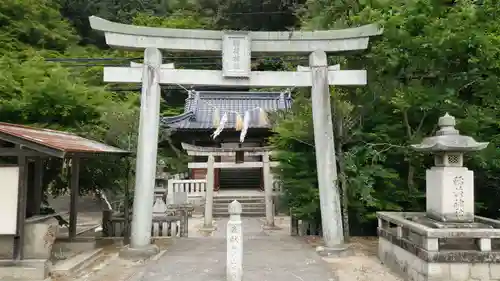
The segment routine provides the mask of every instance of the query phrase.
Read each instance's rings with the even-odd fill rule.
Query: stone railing
[[[275,179],[274,178],[272,182],[273,188],[273,193],[281,193],[282,191],[282,185],[281,181]]]
[[[174,179],[168,181],[167,192],[167,202],[172,202],[173,197],[171,196],[176,192],[184,192],[188,195],[188,200],[192,199],[201,198],[205,197],[206,189],[206,180],[187,179],[179,180],[172,180]]]
[[[187,237],[187,219],[184,218],[187,214],[180,216],[175,216],[153,217],[153,222],[151,232],[152,237]],[[130,233],[131,217],[130,215],[127,225],[125,218],[123,214],[114,214],[109,210],[103,211],[103,218],[102,229],[103,237],[125,237],[126,233]],[[126,230],[128,224],[128,228]]]
[[[492,241],[491,237],[500,237],[500,222],[492,219],[476,216],[474,222],[469,224],[470,228],[463,228],[463,224],[459,224],[455,227],[449,223],[442,227],[440,226],[440,222],[427,220],[422,213],[413,213],[409,212],[403,213],[377,212],[379,236],[399,245],[403,248],[419,248],[430,253],[434,252],[454,250],[455,251],[465,251],[492,252]]]
[[[188,178],[189,174],[188,172],[183,172],[181,173],[173,174],[168,177],[168,179],[179,180],[185,179]]]

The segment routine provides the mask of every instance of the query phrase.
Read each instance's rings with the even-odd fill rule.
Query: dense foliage
[[[500,63],[500,25],[497,19],[500,7],[494,0],[473,1],[389,0],[350,1],[328,0],[278,1],[150,0],[2,0],[0,6],[0,121],[35,125],[71,131],[127,149],[135,149],[138,103],[137,85],[104,85],[102,78],[102,64],[125,64],[143,54],[110,49],[105,45],[102,34],[90,30],[88,16],[95,15],[119,22],[161,27],[187,28],[266,30],[320,29],[339,28],[377,22],[385,28],[383,36],[372,39],[368,50],[361,53],[331,57],[331,63],[340,63],[344,69],[368,69],[369,82],[366,87],[332,89],[339,181],[346,225],[350,221],[352,234],[367,233],[376,210],[422,210],[424,205],[424,172],[431,162],[430,157],[409,150],[408,146],[435,132],[437,118],[447,112],[457,117],[459,129],[464,133],[492,143],[486,151],[468,156],[467,163],[476,173],[476,196],[480,213],[494,217],[499,215],[494,199],[499,195],[497,184],[499,178],[500,156],[496,147],[499,140],[498,102]],[[276,134],[270,141],[280,152],[277,157],[280,162],[277,172],[284,182],[285,192],[284,200],[298,217],[319,222],[318,198],[309,91],[294,91],[295,102],[291,111],[274,116]],[[112,158],[86,160],[84,189],[123,187],[125,163]],[[220,67],[220,58],[207,58],[200,54],[164,54],[165,58],[180,67],[213,68]],[[184,89],[170,87],[163,89],[162,115],[179,114],[185,95]],[[266,57],[255,59],[254,69],[271,70],[295,67],[307,58],[288,58],[277,60]],[[182,155],[173,146],[165,133],[161,156],[172,170],[184,168]],[[54,161],[48,163],[52,176],[48,178],[57,193],[64,191],[64,179],[60,177],[61,163]],[[48,58],[68,59],[60,62],[50,62]],[[70,58],[89,58],[82,62]],[[116,58],[104,62],[99,58]]]
[[[498,108],[500,104],[496,95],[499,91],[500,57],[499,38],[500,26],[495,18],[500,12],[500,5],[494,1],[433,1],[421,0],[399,1],[308,1],[302,12],[304,28],[317,29],[351,26],[369,23],[379,23],[385,28],[383,36],[371,41],[369,50],[362,54],[335,58],[347,69],[367,68],[369,75],[368,85],[360,89],[342,88],[332,92],[339,174],[339,189],[344,193],[343,204],[349,211],[351,221],[369,221],[376,210],[420,210],[424,209],[425,169],[430,165],[431,157],[410,150],[407,145],[419,142],[424,137],[435,133],[438,117],[447,112],[457,117],[459,131],[482,141],[491,141],[489,148],[468,158],[466,165],[475,170],[476,199],[479,212],[494,217],[499,215],[495,200],[498,195],[498,144],[499,130]],[[297,215],[317,217],[317,191],[310,186],[315,186],[314,171],[294,176],[303,171],[306,162],[312,168],[314,147],[303,143],[312,143],[310,132],[312,126],[310,110],[304,105],[278,122],[273,143],[285,151],[279,156],[283,164],[281,173]],[[350,229],[356,233],[361,230],[359,225]],[[304,190],[309,190],[309,195],[304,195]],[[316,202],[311,204],[311,198],[316,198]]]

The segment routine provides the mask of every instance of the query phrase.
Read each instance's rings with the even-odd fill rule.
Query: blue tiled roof
[[[252,110],[256,108],[261,108],[267,112],[289,109],[292,101],[290,95],[286,93],[274,92],[247,92],[201,91],[196,91],[189,94],[185,104],[184,113],[178,116],[162,118],[162,124],[167,127],[181,129],[213,129],[213,115],[215,108],[219,109],[220,119],[225,112],[231,111],[238,112],[242,118],[246,111],[250,111],[250,128],[269,128],[269,125],[263,126],[258,124],[259,116],[259,110]],[[236,121],[236,114],[232,113],[228,113],[228,120],[224,127],[227,128],[234,128]]]

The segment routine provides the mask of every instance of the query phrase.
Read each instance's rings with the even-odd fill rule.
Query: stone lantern
[[[447,113],[439,118],[438,125],[440,129],[437,131],[435,136],[425,138],[420,144],[411,145],[416,151],[430,152],[434,154],[434,166],[427,170],[426,175],[426,213],[428,218],[434,219],[442,222],[467,223],[474,221],[474,184],[473,171],[469,170],[463,166],[463,156],[465,152],[478,151],[488,147],[488,142],[476,142],[472,137],[460,135],[459,131],[455,127],[456,122],[454,117]]]

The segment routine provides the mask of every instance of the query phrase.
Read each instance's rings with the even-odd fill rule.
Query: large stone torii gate
[[[119,83],[142,83],[141,104],[136,171],[135,191],[130,250],[143,254],[153,254],[156,250],[150,243],[153,198],[159,124],[160,84],[170,84],[200,86],[289,87],[312,87],[312,102],[315,146],[323,232],[326,249],[343,249],[344,242],[339,194],[336,185],[337,175],[330,100],[329,85],[366,85],[366,70],[341,70],[336,66],[328,66],[326,53],[367,49],[370,36],[380,35],[383,31],[376,25],[367,25],[351,29],[318,31],[267,32],[194,30],[144,27],[115,23],[93,16],[89,18],[92,29],[104,31],[107,44],[115,48],[138,49],[144,50],[144,64],[131,64],[131,67],[104,67],[104,81]],[[163,64],[160,49],[170,51],[190,51],[214,53],[222,53],[222,70],[203,70],[175,69],[173,64]],[[251,71],[251,53],[270,54],[309,54],[309,67],[298,67],[297,71]]]

